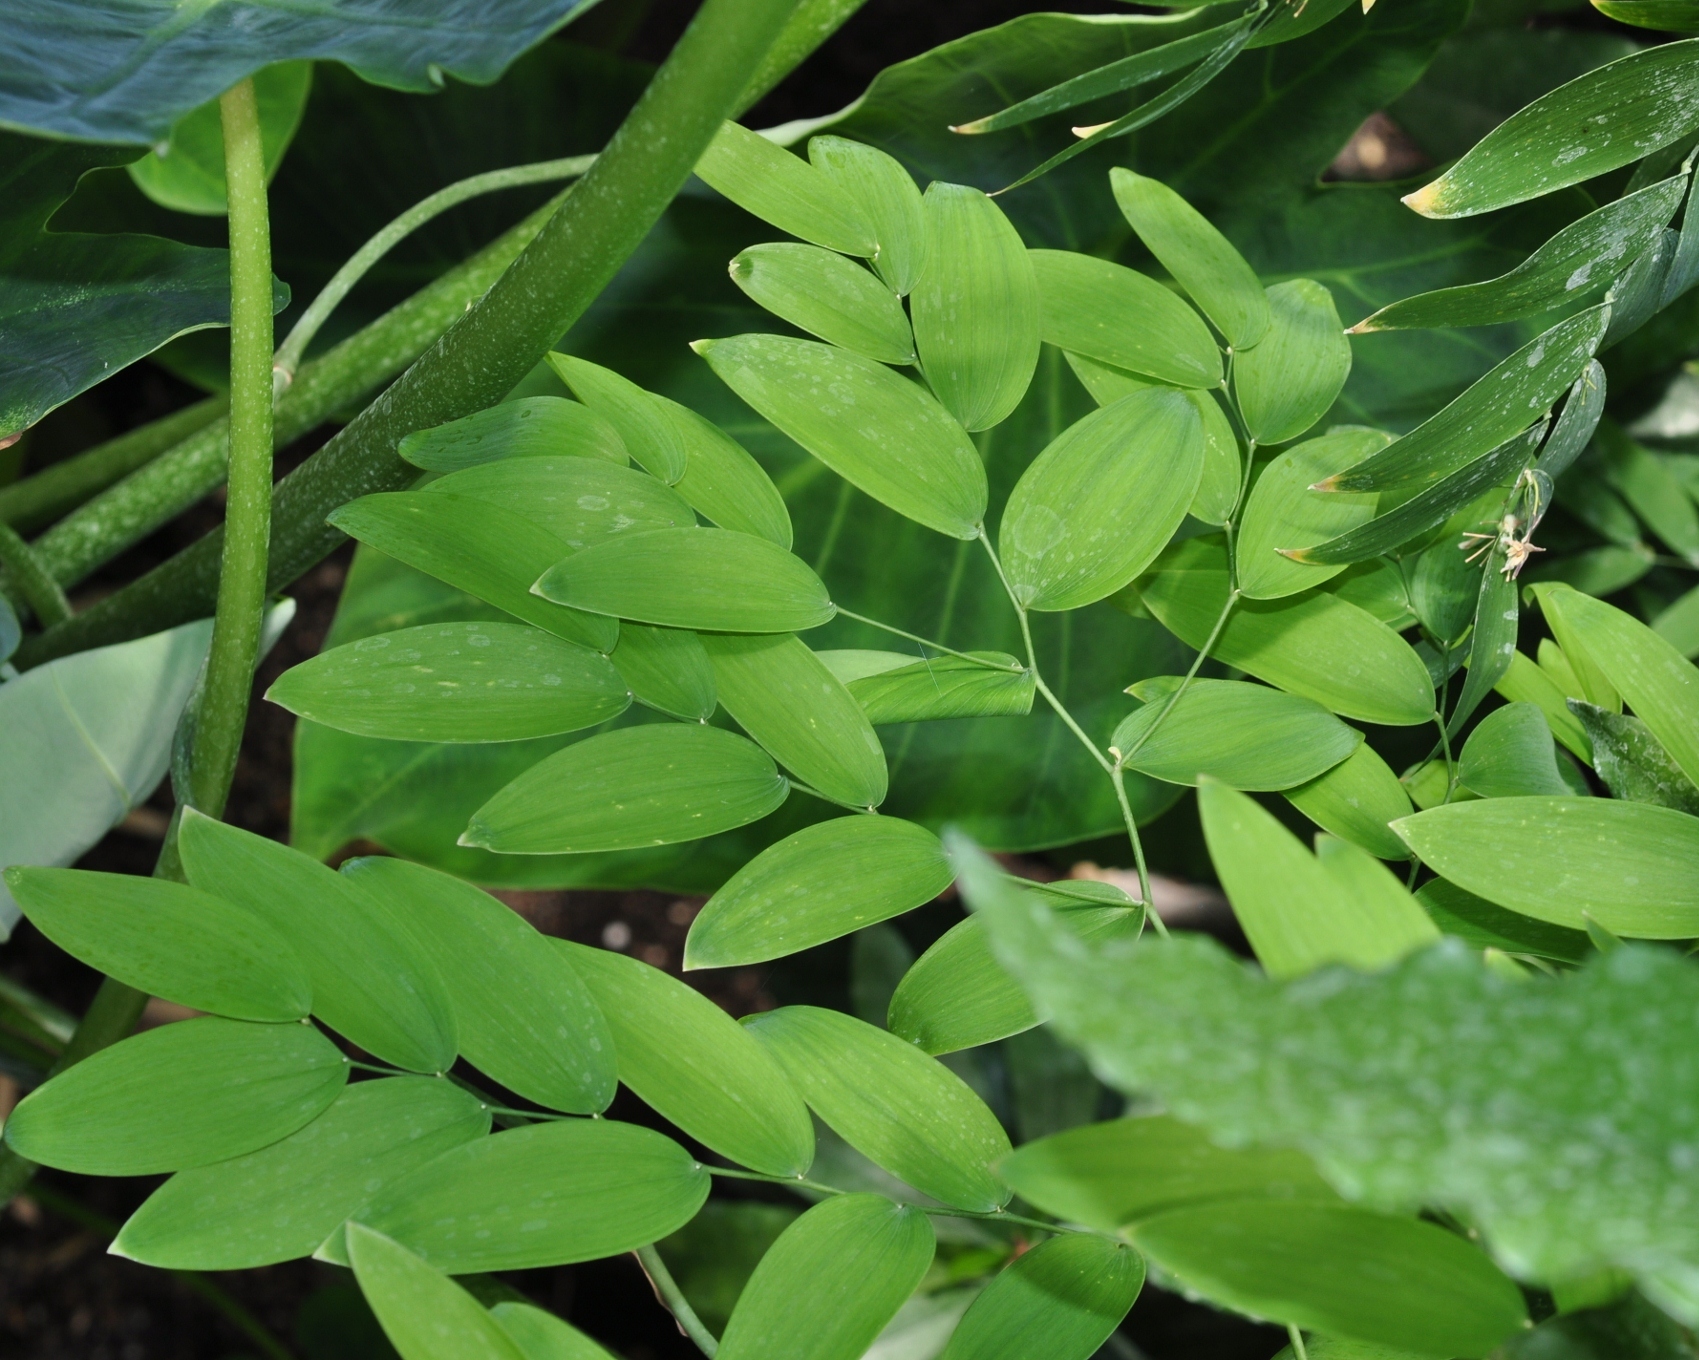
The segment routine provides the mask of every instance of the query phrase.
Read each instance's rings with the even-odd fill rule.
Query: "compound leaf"
[[[1311,279],[1295,279],[1266,289],[1270,316],[1268,331],[1255,346],[1235,355],[1233,384],[1250,435],[1262,444],[1276,444],[1298,437],[1321,419],[1333,405],[1350,373],[1352,353],[1330,291]]]

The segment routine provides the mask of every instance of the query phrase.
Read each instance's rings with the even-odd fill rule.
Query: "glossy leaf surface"
[[[1255,346],[1235,356],[1233,383],[1250,434],[1262,444],[1280,443],[1298,437],[1319,421],[1333,405],[1351,370],[1351,347],[1329,291],[1314,280],[1295,279],[1267,289],[1270,320],[1267,332]]]
[[[402,1360],[524,1360],[524,1353],[476,1299],[456,1283],[387,1236],[357,1224],[349,1226],[350,1262],[364,1296]]]
[[[693,632],[625,622],[621,625],[619,643],[609,657],[637,702],[686,721],[706,721],[718,706],[712,666],[699,638]]]
[[[696,168],[698,177],[750,213],[799,238],[846,254],[871,257],[878,251],[873,229],[853,196],[804,159],[736,123],[724,122]]]
[[[1281,549],[1305,548],[1365,524],[1374,518],[1378,497],[1375,493],[1323,493],[1312,490],[1314,484],[1360,463],[1392,442],[1392,437],[1380,431],[1359,428],[1334,431],[1282,452],[1264,468],[1248,497],[1235,550],[1241,587],[1251,599],[1276,599],[1316,586],[1338,575],[1345,564],[1309,564],[1283,555]]]
[[[506,458],[535,457],[588,457],[626,466],[628,459],[624,443],[614,426],[583,404],[558,397],[538,396],[505,402],[456,421],[408,435],[400,442],[397,452],[410,463],[430,471],[451,472]]]
[[[968,1308],[943,1353],[943,1360],[1089,1360],[1130,1310],[1144,1282],[1144,1262],[1132,1248],[1085,1234],[1054,1236],[1019,1256],[993,1279]]]
[[[1699,817],[1699,787],[1683,773],[1642,721],[1573,699],[1567,702],[1571,712],[1579,719],[1593,748],[1591,764],[1612,795],[1620,799],[1671,807]]]
[[[914,341],[907,316],[895,294],[869,270],[829,250],[795,243],[771,243],[749,247],[731,261],[730,277],[751,299],[776,316],[821,339],[884,363],[903,365],[915,362]]]

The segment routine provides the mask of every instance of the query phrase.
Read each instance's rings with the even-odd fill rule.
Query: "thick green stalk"
[[[11,587],[34,614],[41,625],[47,627],[67,621],[71,616],[70,606],[61,588],[37,553],[19,535],[11,526],[0,522],[0,565],[5,568]]]
[[[395,383],[313,457],[279,483],[274,508],[270,584],[287,585],[333,550],[345,537],[324,523],[329,512],[360,495],[405,487],[417,474],[394,453],[406,434],[468,415],[502,399],[588,307],[646,235],[683,184],[793,10],[795,0],[708,0],[595,164],[501,279]],[[215,533],[125,589],[21,649],[14,664],[24,668],[72,651],[151,633],[206,614],[216,588],[220,535]]]

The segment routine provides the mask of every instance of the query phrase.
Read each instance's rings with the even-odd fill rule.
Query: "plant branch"
[[[10,525],[0,522],[0,566],[4,567],[15,590],[44,629],[71,619],[71,609],[63,591],[39,556]]]
[[[931,648],[938,652],[956,657],[986,668],[1008,673],[1017,673],[1024,668],[1017,666],[1012,667],[964,652],[871,618],[856,613],[838,605],[835,610],[842,616]]]
[[[698,1316],[674,1280],[653,1244],[637,1248],[634,1254],[655,1292],[658,1301],[672,1313],[681,1332],[697,1345],[703,1354],[711,1358],[716,1355],[719,1343]]]
[[[1295,1325],[1289,1324],[1287,1329],[1293,1354],[1296,1360],[1308,1360],[1308,1352],[1300,1330]]]

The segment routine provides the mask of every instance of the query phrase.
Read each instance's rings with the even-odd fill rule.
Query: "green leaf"
[[[575,971],[565,964],[543,936],[506,904],[447,874],[397,858],[375,857],[348,860],[342,874],[374,896],[407,903],[411,933],[441,972],[455,1016],[460,1053],[495,1081],[539,1105],[585,1115],[605,1110],[615,1094],[615,1044],[610,1024]]]
[[[597,850],[628,849],[693,840],[759,820],[784,802],[790,787],[764,751],[741,736],[708,726],[667,723],[607,732],[578,742],[544,759],[510,782],[474,813],[461,843],[507,854],[569,854]]]
[[[176,13],[144,5],[101,16],[66,0],[50,0],[18,18],[6,81],[0,85],[0,121],[73,139],[152,143],[166,137],[173,122],[265,65],[297,58],[319,58],[343,62],[371,81],[394,89],[427,92],[440,88],[446,73],[476,84],[491,84],[512,60],[563,23],[579,8],[582,0],[499,0],[481,7],[473,24],[457,13],[400,25],[391,13],[344,0],[307,12],[263,11],[251,22],[235,24],[224,10]]]
[[[1448,720],[1448,732],[1454,737],[1473,714],[1481,701],[1506,675],[1514,658],[1519,620],[1519,608],[1516,579],[1504,571],[1501,556],[1490,552],[1483,567],[1469,642],[1468,671],[1462,692]]]
[[[1455,666],[1459,658],[1452,654],[1463,640],[1478,606],[1481,576],[1487,567],[1485,563],[1470,564],[1466,549],[1441,537],[1403,562],[1413,611],[1438,645],[1427,649],[1424,656],[1436,678]],[[1459,515],[1466,523],[1474,512],[1467,508]],[[1489,492],[1488,501],[1499,501],[1498,492]]]
[[[981,922],[972,916],[949,929],[907,970],[891,999],[886,1022],[890,1031],[933,1056],[978,1046],[1030,1030],[1042,1020],[1019,985],[995,959]],[[1071,890],[1097,889],[1074,897],[1040,889],[1049,901],[1061,908],[1061,920],[1082,938],[1136,938],[1143,928],[1144,912],[1124,894],[1107,886],[1085,882],[1064,885]]]
[[[620,672],[603,655],[530,626],[504,623],[440,623],[378,635],[326,651],[290,669],[273,684],[264,697],[299,716],[359,735],[414,741],[479,743],[517,740],[579,730],[609,720],[625,710],[632,697]]]
[[[592,613],[680,628],[785,633],[816,627],[832,619],[835,609],[822,582],[803,561],[767,539],[724,529],[674,528],[624,536],[583,551],[543,572],[534,589],[544,598]]]
[[[1475,1245],[1432,1224],[1335,1204],[1281,1203],[1250,1199],[1178,1209],[1138,1226],[1133,1242],[1186,1287],[1240,1311],[1282,1323],[1400,1348],[1432,1357],[1481,1356],[1528,1324],[1521,1293]]]
[[[676,1233],[656,1244],[657,1251],[703,1322],[713,1333],[723,1334],[726,1323],[756,1267],[778,1236],[802,1214],[802,1207],[749,1200],[711,1199],[694,1219]]]
[[[729,121],[722,126],[695,169],[699,177],[738,206],[794,236],[841,253],[871,258],[879,250],[872,227],[857,200],[831,177],[757,133]]]
[[[1577,184],[1627,164],[1679,139],[1699,121],[1699,42],[1676,42],[1635,53],[1581,75],[1510,116],[1436,180],[1405,198],[1405,203],[1424,216],[1442,218],[1464,217],[1487,212]]]
[[[617,622],[563,607],[532,594],[531,584],[572,551],[559,537],[513,510],[481,499],[431,491],[375,493],[344,504],[328,517],[328,522],[356,539],[546,631],[605,653],[617,642]]]
[[[94,968],[144,992],[198,1010],[241,1020],[281,1022],[305,1018],[311,1008],[312,986],[304,964],[285,940],[261,921],[215,897],[170,880],[76,870],[17,866],[5,871],[6,884],[34,926],[52,942]]]
[[[1662,637],[1623,611],[1575,591],[1559,589],[1541,593],[1541,605],[1555,631],[1565,629],[1577,640],[1585,661],[1599,670],[1644,723],[1690,780],[1699,781],[1699,670]],[[1557,633],[1567,655],[1576,651]]]
[[[726,385],[773,425],[854,486],[906,516],[953,538],[977,538],[988,495],[984,466],[970,438],[949,413],[920,386],[859,355],[813,342],[766,335],[746,335],[697,343],[696,348]]]
[[[1570,467],[1588,445],[1603,416],[1607,392],[1606,374],[1602,365],[1594,358],[1572,386],[1556,424],[1544,445],[1537,469],[1555,481]]]
[[[626,534],[670,528],[694,528],[697,520],[690,506],[680,495],[644,472],[595,459],[572,457],[555,459],[537,457],[494,461],[452,473],[423,487],[421,494],[480,500],[519,515],[559,538],[569,554]]]
[[[764,748],[795,777],[833,799],[855,807],[874,807],[884,801],[888,785],[884,752],[868,718],[845,687],[802,641],[793,635],[762,636],[707,634],[701,639],[712,665],[720,705]]]
[[[1422,490],[1528,429],[1567,390],[1588,364],[1608,322],[1608,307],[1590,308],[1562,322],[1528,342],[1419,427],[1352,470],[1327,479],[1323,489],[1337,491]]]
[[[954,656],[928,657],[914,663],[903,657],[903,664],[847,682],[848,689],[874,725],[974,717],[1023,716],[1031,712],[1035,690],[1033,675],[1016,658],[1000,652],[980,652],[970,654],[998,664],[988,667]],[[831,653],[821,653],[820,658],[831,668]]]
[[[1042,339],[1063,349],[1118,368],[1186,388],[1214,388],[1222,381],[1221,355],[1206,325],[1184,301],[1155,281],[1131,269],[1073,251],[1035,250],[1030,252],[1042,306]]]
[[[1260,962],[1271,978],[1297,977],[1329,962],[1346,962],[1359,969],[1378,969],[1438,938],[1438,932],[1413,900],[1383,893],[1368,898],[1350,889],[1253,800],[1218,783],[1206,780],[1199,788],[1199,809],[1210,854],[1235,913]]]
[[[677,484],[678,494],[715,525],[765,538],[788,550],[792,545],[792,525],[782,496],[759,463],[732,437],[687,407],[657,395],[653,398],[671,418],[686,455],[686,471]]]
[[[649,473],[667,484],[676,484],[686,473],[687,457],[678,428],[649,393],[616,372],[580,358],[552,351],[545,361],[590,411],[606,420],[618,434],[629,456]]]
[[[1247,682],[1194,679],[1179,698],[1154,697],[1121,722],[1110,741],[1112,750],[1122,752],[1123,764],[1168,782],[1195,785],[1206,777],[1234,788],[1264,791],[1290,788],[1313,779],[1347,758],[1363,740],[1361,734],[1346,726],[1316,701]]]
[[[1383,859],[1405,860],[1410,853],[1388,824],[1412,812],[1409,796],[1389,766],[1366,742],[1359,743],[1350,756],[1312,781],[1284,791],[1286,799],[1324,830]]]
[[[991,199],[975,188],[935,181],[925,192],[927,266],[914,285],[910,301],[916,349],[925,378],[945,408],[969,431],[986,430],[1006,419],[1025,395],[1037,365],[1040,337],[1040,290],[1031,260],[1018,232]]]
[[[1567,707],[1565,693],[1536,663],[1520,652],[1512,652],[1507,670],[1494,687],[1509,702],[1532,702],[1541,709],[1557,741],[1585,762],[1592,764],[1593,754],[1588,736],[1581,722]]]
[[[1489,325],[1537,315],[1609,282],[1654,243],[1680,204],[1686,180],[1674,176],[1612,202],[1564,227],[1516,268],[1494,279],[1420,294],[1383,307],[1351,328],[1351,334],[1394,329]]]
[[[1605,477],[1657,537],[1690,565],[1699,565],[1699,509],[1668,465],[1649,450],[1625,435],[1614,423],[1605,423],[1599,431]]]
[[[729,879],[694,919],[685,948],[685,968],[724,967],[782,957],[914,909],[946,891],[953,877],[936,837],[921,826],[888,816],[849,816],[817,823],[765,849]]]
[[[1500,907],[1442,878],[1434,878],[1422,886],[1415,896],[1443,933],[1461,938],[1477,949],[1495,948],[1507,953],[1528,955],[1573,964],[1583,963],[1594,951],[1586,933],[1553,925]]]
[[[409,462],[428,471],[451,472],[506,458],[547,457],[586,457],[626,466],[628,458],[623,440],[612,424],[585,405],[558,397],[537,396],[508,401],[447,424],[411,433],[401,440],[397,452]]]
[[[1699,787],[1683,773],[1641,719],[1612,712],[1578,699],[1569,699],[1568,707],[1585,729],[1592,748],[1592,766],[1615,798],[1673,808],[1699,817]]]
[[[722,1360],[765,1360],[782,1354],[789,1360],[858,1360],[919,1284],[934,1258],[934,1234],[927,1216],[917,1208],[898,1205],[875,1194],[845,1194],[815,1205],[782,1233],[757,1266],[732,1313],[717,1353]]]
[[[186,809],[180,824],[179,847],[188,882],[257,916],[288,941],[304,961],[312,980],[313,1014],[379,1059],[413,1070],[440,1074],[452,1065],[456,1051],[454,1016],[441,974],[409,930],[407,907],[384,895],[368,893],[300,852]]]
[[[791,243],[771,243],[750,247],[731,260],[730,277],[751,299],[776,316],[825,341],[888,364],[905,365],[915,363],[915,347],[909,321],[896,295],[867,269],[835,253],[818,247]]]
[[[1266,289],[1270,313],[1269,330],[1255,346],[1234,356],[1233,386],[1250,435],[1261,444],[1276,444],[1298,437],[1320,420],[1333,405],[1351,371],[1352,353],[1331,294],[1324,286],[1310,279],[1295,279]]]
[[[1396,727],[1430,721],[1434,710],[1431,680],[1418,655],[1394,631],[1354,604],[1324,592],[1308,592],[1278,601],[1239,601],[1213,648],[1215,657],[1279,688],[1311,698],[1344,717]],[[1139,583],[1140,597],[1153,616],[1190,647],[1201,647],[1210,635],[1230,594],[1225,553],[1219,542],[1193,538],[1158,559],[1156,572]]]
[[[1392,443],[1392,436],[1380,431],[1362,428],[1337,429],[1281,453],[1263,469],[1247,499],[1235,552],[1241,589],[1251,599],[1277,599],[1323,583],[1343,571],[1344,563],[1321,565],[1283,555],[1281,549],[1305,548],[1356,528],[1373,520],[1379,498],[1373,493],[1320,493],[1311,489],[1315,483],[1355,465]]]
[[[1182,394],[1163,388],[1134,394],[1089,415],[1060,434],[1034,460],[1012,491],[999,528],[999,543],[1015,597],[1028,610],[1057,611],[1079,608],[1113,594],[1145,569],[1173,536],[1197,492],[1203,461],[1202,425],[1195,407]]]
[[[907,297],[922,274],[927,257],[926,222],[922,196],[908,170],[899,161],[872,146],[834,136],[820,136],[809,140],[808,151],[811,164],[862,208],[872,227],[879,247],[872,264],[895,293]]]
[[[1271,325],[1270,301],[1252,269],[1229,241],[1199,212],[1165,184],[1121,167],[1110,171],[1111,186],[1118,206],[1143,243],[1215,324],[1236,352],[1258,345]]]
[[[556,940],[610,1021],[620,1080],[650,1106],[696,1140],[736,1162],[773,1176],[802,1177],[814,1158],[813,1129],[805,1104],[771,1055],[718,1006],[693,988],[646,964],[608,951]]]
[[[1009,1196],[989,1168],[1010,1149],[1007,1136],[988,1107],[952,1072],[899,1037],[846,1015],[816,1007],[791,1005],[749,1017],[745,1024],[779,1061],[819,1117],[859,1152],[922,1192],[957,1208],[986,1212],[1001,1208]]]
[[[4,1124],[5,1143],[18,1155],[49,1166],[83,1174],[117,1176],[145,1175],[207,1165],[266,1146],[304,1126],[333,1102],[348,1079],[348,1060],[315,1026],[291,1024],[263,1024],[209,1017],[180,1022],[130,1037],[67,1068],[21,1101]]]
[[[127,166],[130,179],[153,201],[174,211],[222,217],[227,211],[224,141],[219,101],[215,98],[177,119],[165,140],[156,143],[147,155]],[[266,181],[273,177],[301,122],[312,80],[311,61],[291,61],[263,67],[253,77]]]
[[[522,1353],[525,1360],[612,1360],[610,1353],[564,1321],[540,1308],[528,1304],[506,1301],[495,1305],[489,1312]]]
[[[285,1138],[240,1157],[182,1171],[160,1186],[126,1222],[112,1247],[113,1253],[158,1268],[194,1270],[246,1269],[307,1256],[375,1191],[445,1152],[489,1133],[490,1117],[480,1100],[449,1082],[419,1077],[368,1080],[346,1087],[323,1113]]]
[[[1512,797],[1487,799],[1435,808],[1395,822],[1394,827],[1420,858],[1442,876],[1491,901],[1542,920],[1580,930],[1588,916],[1619,936],[1679,940],[1699,934],[1699,818],[1653,805],[1571,797]]]
[[[1229,1149],[1213,1144],[1202,1131],[1169,1115],[1152,1115],[1084,1125],[1022,1146],[1000,1164],[998,1171],[1021,1198],[1059,1219],[1109,1232],[1180,1207],[1224,1199],[1241,1201],[1258,1196],[1277,1201],[1325,1201],[1336,1196],[1305,1155],[1289,1149],[1252,1147]]]
[[[1514,702],[1494,711],[1474,729],[1464,747],[1459,760],[1458,779],[1464,787],[1484,798],[1530,795],[1569,796],[1570,790],[1558,773],[1555,748],[1549,726],[1537,705]]]
[[[1099,406],[1107,406],[1124,397],[1157,386],[1164,386],[1153,379],[1140,376],[1081,354],[1064,350],[1064,356],[1072,372]],[[1204,411],[1203,403],[1199,402],[1200,415]],[[1237,477],[1235,477],[1235,494],[1237,490]]]
[[[661,1238],[692,1218],[708,1195],[710,1176],[679,1144],[655,1131],[619,1121],[570,1119],[512,1129],[462,1145],[379,1190],[357,1213],[357,1221],[395,1238],[438,1268],[456,1274],[533,1268],[614,1256]],[[340,1263],[344,1249],[335,1234],[316,1255]]]
[[[1410,604],[1408,587],[1400,563],[1390,558],[1382,558],[1367,562],[1353,564],[1328,587],[1328,592],[1357,605],[1396,630],[1407,627],[1416,620]]]
[[[525,1353],[471,1294],[389,1237],[358,1224],[351,1224],[348,1231],[350,1263],[363,1293],[401,1360],[525,1360]]]
[[[1667,32],[1699,32],[1699,9],[1689,0],[1593,0],[1594,6],[1601,13],[1622,23]]]
[[[1229,420],[1219,401],[1213,396],[1201,391],[1191,391],[1186,394],[1202,418],[1204,438],[1203,470],[1198,489],[1189,510],[1194,517],[1213,525],[1222,525],[1238,507],[1242,475],[1240,447]]]
[[[943,1352],[942,1360],[1088,1360],[1117,1328],[1140,1292],[1145,1274],[1143,1259],[1129,1247],[1083,1233],[1055,1236],[1024,1253],[1003,1269],[970,1305]]]
[[[712,667],[700,639],[692,632],[627,622],[621,624],[619,643],[609,657],[636,700],[660,712],[688,721],[706,721],[714,713],[718,703]]]

